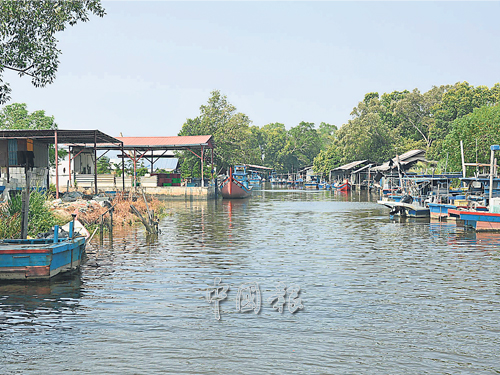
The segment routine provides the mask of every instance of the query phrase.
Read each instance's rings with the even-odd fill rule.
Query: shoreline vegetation
[[[38,233],[50,231],[54,225],[62,225],[72,220],[72,214],[76,214],[79,221],[85,226],[87,230],[92,231],[101,224],[102,217],[106,228],[109,224],[109,214],[104,214],[113,206],[113,226],[131,226],[141,222],[140,218],[133,213],[131,208],[132,204],[142,215],[147,217],[148,209],[154,212],[156,217],[161,218],[169,215],[163,202],[152,196],[146,196],[147,206],[142,196],[126,195],[119,193],[113,199],[109,199],[109,204],[101,204],[98,200],[75,199],[69,202],[62,200],[53,199],[49,194],[33,190],[30,195],[30,202],[28,218],[28,236],[35,238]],[[15,239],[21,237],[21,195],[17,194],[9,200],[0,203],[0,238],[7,239]]]

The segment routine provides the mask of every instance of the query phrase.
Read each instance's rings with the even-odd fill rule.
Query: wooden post
[[[68,189],[71,185],[71,160],[72,162],[71,156],[71,152],[72,148],[71,145],[68,149],[68,174],[69,182]]]
[[[59,197],[59,183],[58,164],[58,141],[57,130],[54,131],[55,145],[55,163],[56,183],[56,199],[60,198]]]
[[[94,192],[97,196],[98,193],[97,178],[97,140],[96,131],[94,131]]]
[[[124,151],[123,142],[121,148],[122,166],[122,191],[124,194],[125,190],[125,181],[124,164]]]
[[[460,142],[461,152],[462,170],[462,174],[464,179],[466,176],[466,169],[464,155],[463,142],[462,139]]]
[[[201,146],[201,187],[204,187],[204,146]]]
[[[26,189],[22,193],[21,219],[21,239],[26,239],[28,232],[28,221],[29,207],[30,189],[31,171],[26,171]]]
[[[490,181],[489,194],[489,198],[488,205],[492,204],[491,203],[492,198],[493,194],[493,184],[494,164],[494,150],[492,145],[491,149],[490,162]]]

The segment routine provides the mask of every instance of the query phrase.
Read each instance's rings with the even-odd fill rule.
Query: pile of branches
[[[161,216],[165,213],[164,205],[157,199],[153,197],[148,198],[147,206],[142,196],[138,198],[131,195],[125,195],[119,192],[114,199],[109,202],[113,208],[113,225],[132,225],[140,220],[131,210],[131,204],[144,216],[148,216],[148,210],[154,210],[155,214]],[[91,201],[87,206],[83,207],[77,205],[69,206],[64,209],[68,214],[76,213],[78,219],[84,226],[89,227],[100,224],[102,215],[106,213],[111,208],[107,205],[103,206],[95,201]],[[109,215],[105,215],[106,220]]]

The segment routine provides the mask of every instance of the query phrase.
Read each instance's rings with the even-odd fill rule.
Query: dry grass
[[[136,197],[126,197],[122,194],[117,194],[111,203],[114,209],[113,216],[113,225],[131,225],[141,220],[133,214],[130,208],[131,203],[145,217],[147,217],[147,207],[142,196]],[[69,216],[73,213],[78,213],[77,218],[87,227],[100,224],[102,215],[107,212],[109,208],[103,207],[97,202],[79,200],[68,206],[57,210],[62,211]],[[155,211],[155,216],[161,216],[165,214],[165,208],[161,201],[153,197],[146,197],[148,201],[149,210]],[[105,215],[105,220],[108,220],[109,215]],[[57,215],[59,216],[64,213],[61,212]]]

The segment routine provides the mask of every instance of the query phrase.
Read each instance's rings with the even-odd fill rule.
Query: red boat
[[[231,169],[228,177],[224,180],[220,186],[221,194],[223,198],[228,199],[240,199],[249,197],[252,193],[252,188],[249,184],[247,176],[246,169],[244,166],[235,166],[235,171],[236,172],[232,173]]]
[[[343,181],[345,182],[339,183],[334,185],[335,187],[338,191],[342,191],[346,192],[351,190],[351,185],[347,179]]]

